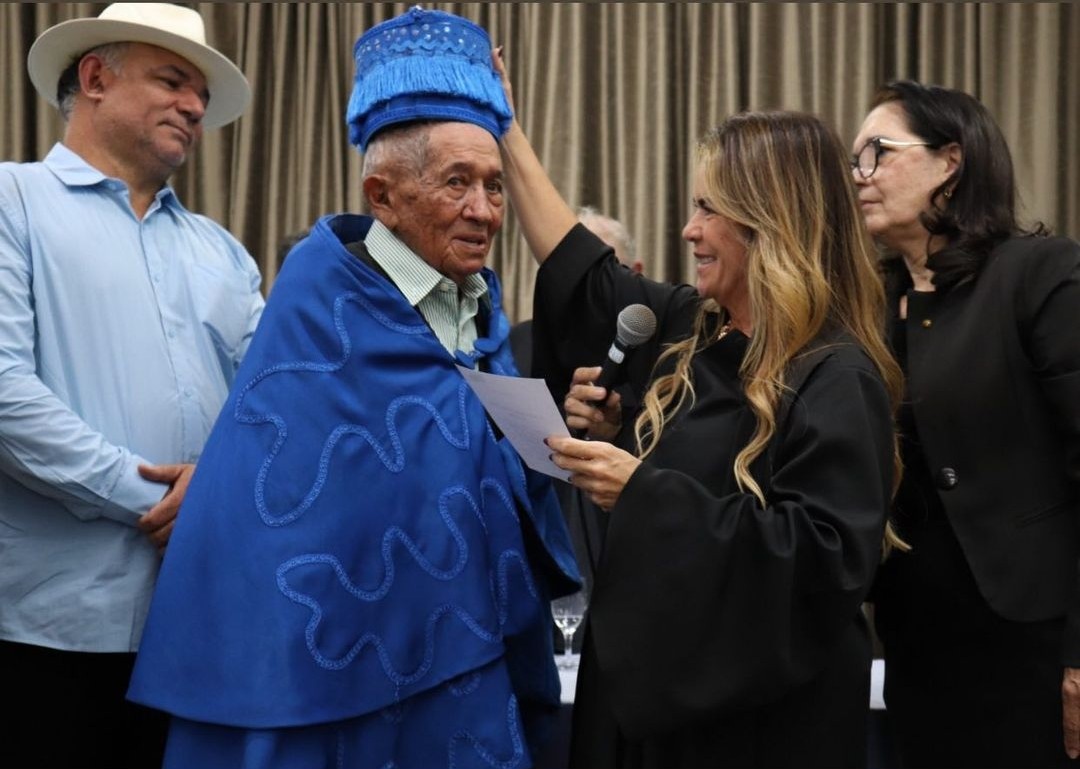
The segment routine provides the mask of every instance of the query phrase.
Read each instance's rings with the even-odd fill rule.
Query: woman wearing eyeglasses
[[[1013,169],[1007,145],[990,114],[974,97],[958,91],[904,81],[887,84],[879,93],[853,144],[852,168],[867,229],[889,254],[884,263],[894,350],[907,376],[907,391],[899,417],[905,470],[894,513],[900,535],[913,547],[909,553],[895,551],[880,570],[873,595],[876,626],[886,651],[886,702],[904,767],[1068,766],[1080,750],[1080,553],[1080,246],[1070,239],[1049,237],[1041,224],[1026,232],[1016,222]]]

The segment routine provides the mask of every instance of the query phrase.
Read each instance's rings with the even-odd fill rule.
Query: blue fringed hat
[[[376,132],[390,125],[421,120],[463,121],[481,126],[499,138],[508,130],[512,116],[500,79],[491,64],[491,42],[485,30],[467,19],[445,12],[424,10],[417,5],[404,14],[375,26],[363,34],[354,45],[356,76],[347,111],[351,142],[363,152]]]

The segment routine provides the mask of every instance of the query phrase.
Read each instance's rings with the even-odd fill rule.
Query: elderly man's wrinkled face
[[[401,240],[439,272],[460,284],[470,275],[482,270],[494,237],[502,222],[504,205],[501,159],[496,141],[489,132],[473,124],[453,122],[434,125],[430,128],[426,167],[419,177],[399,179],[391,196],[392,222],[388,224]]]

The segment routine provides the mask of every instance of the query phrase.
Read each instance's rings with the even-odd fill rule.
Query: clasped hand
[[[590,440],[553,436],[545,442],[552,450],[552,461],[559,467],[571,473],[570,482],[585,492],[593,503],[606,511],[614,506],[630,478],[641,463],[636,457],[608,442],[617,435],[621,427],[621,407],[618,393],[608,393],[606,389],[590,384],[600,373],[600,366],[575,369],[571,388],[564,402],[567,426],[574,430],[586,429]]]
[[[195,464],[170,464],[168,465],[139,465],[138,470],[141,476],[147,480],[167,485],[168,488],[161,500],[147,513],[140,518],[137,525],[157,548],[160,554],[164,554],[165,549],[171,536],[180,507],[195,469]]]

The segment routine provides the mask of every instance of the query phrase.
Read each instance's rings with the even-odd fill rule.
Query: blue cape
[[[430,329],[392,283],[343,246],[363,239],[372,221],[365,216],[324,217],[290,254],[273,288],[258,330],[194,475],[166,553],[128,697],[193,721],[252,729],[323,724],[394,709],[423,692],[423,718],[460,722],[462,677],[495,671],[472,688],[489,694],[489,712],[501,712],[505,732],[529,702],[558,705],[559,684],[551,653],[550,598],[577,589],[578,573],[565,525],[547,479],[524,468],[506,441],[495,436],[483,409]],[[476,357],[495,373],[515,375],[497,278],[485,269],[492,305],[481,319]]]

